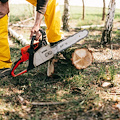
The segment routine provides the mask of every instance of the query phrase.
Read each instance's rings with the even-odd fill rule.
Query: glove
[[[2,3],[5,3],[9,0],[0,0]]]

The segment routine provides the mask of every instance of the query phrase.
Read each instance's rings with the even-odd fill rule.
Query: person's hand
[[[39,26],[36,26],[34,25],[31,31],[30,38],[31,39],[34,34],[36,37],[36,39],[34,40],[38,41],[41,35],[42,35],[40,31],[39,30]]]
[[[41,35],[42,35],[40,31],[39,30],[43,16],[43,14],[42,14],[38,12],[37,11],[36,19],[33,27],[31,31],[30,38],[31,39],[33,35],[36,35],[36,39],[34,39],[38,41]]]

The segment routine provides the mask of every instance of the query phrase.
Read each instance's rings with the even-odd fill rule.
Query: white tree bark
[[[28,40],[27,42],[26,38],[25,40],[22,35],[20,35],[13,30],[12,30],[9,26],[8,31],[12,37],[16,38],[23,46],[28,45],[30,44]]]
[[[64,0],[64,11],[62,19],[63,21],[63,29],[67,31],[69,31],[69,23],[70,15],[70,11],[69,0]]]

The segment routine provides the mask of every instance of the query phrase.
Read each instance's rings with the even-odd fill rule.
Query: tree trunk
[[[103,0],[103,12],[102,17],[102,21],[104,21],[105,17],[105,7],[106,9],[105,4],[105,0]]]
[[[69,0],[64,0],[64,11],[62,19],[63,23],[63,30],[69,31],[69,20],[70,16],[69,12],[70,12]]]
[[[109,7],[108,8],[108,12],[106,18],[105,25],[105,29],[103,31],[101,41],[101,43],[104,47],[106,44],[110,44],[111,43],[112,33],[113,23],[115,14],[115,10],[116,4],[115,0],[110,0]]]
[[[83,9],[82,20],[84,20],[85,14],[85,9],[84,0],[82,0],[83,5]]]
[[[68,49],[62,53],[64,57],[68,60],[71,60],[73,65],[77,68],[75,69],[84,69],[88,67],[88,66],[92,64],[93,60],[93,58],[92,51],[91,51],[86,48],[74,48],[72,49]]]

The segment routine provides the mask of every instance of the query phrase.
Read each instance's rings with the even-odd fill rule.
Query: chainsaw
[[[30,45],[24,46],[26,47],[21,48],[21,55],[22,55],[19,60],[17,60],[14,64],[14,66],[11,72],[11,74],[14,78],[15,77],[27,72],[32,69],[48,61],[52,58],[57,54],[70,47],[77,42],[81,40],[87,36],[89,32],[85,29],[80,31],[73,35],[63,40],[62,40],[54,45],[52,46],[50,46],[46,40],[46,35],[45,31],[44,31],[40,29],[39,31],[41,32],[42,36],[42,40],[39,39],[39,42],[35,43],[34,42],[36,37],[34,36],[32,37]],[[28,61],[28,65],[27,69],[24,70],[19,73],[15,74],[15,71],[18,66],[24,62],[25,62]]]

